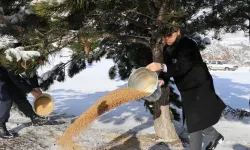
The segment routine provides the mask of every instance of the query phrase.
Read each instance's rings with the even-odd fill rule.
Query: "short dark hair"
[[[163,36],[170,36],[175,32],[176,32],[180,29],[179,26],[162,26],[160,30],[160,34]]]

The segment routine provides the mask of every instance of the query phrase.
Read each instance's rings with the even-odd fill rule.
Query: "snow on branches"
[[[5,35],[1,36],[0,37],[0,49],[4,49],[8,47],[12,44],[17,42],[16,38],[15,40],[13,36]]]
[[[41,54],[37,51],[25,51],[23,47],[19,47],[15,48],[10,48],[8,49],[4,52],[6,56],[6,59],[10,61],[13,61],[13,57],[15,57],[17,62],[21,60],[26,61],[34,57],[39,57],[40,55]]]

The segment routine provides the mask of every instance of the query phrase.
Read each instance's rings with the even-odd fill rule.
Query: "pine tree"
[[[110,79],[115,79],[118,75],[122,80],[126,80],[129,77],[133,70],[137,68],[144,67],[148,64],[152,62],[152,52],[149,48],[142,44],[135,43],[129,44],[120,44],[119,41],[114,41],[112,44],[105,41],[101,41],[103,42],[99,45],[102,47],[106,47],[113,48],[115,49],[111,51],[108,51],[107,56],[108,59],[112,59],[114,61],[115,65],[109,69],[109,75]],[[174,88],[172,87],[174,83],[175,82],[171,81],[170,91],[170,95],[169,97],[170,103],[177,107],[178,109],[182,108],[182,103],[179,99],[179,95],[178,94],[174,92]],[[176,109],[177,108],[171,107],[171,119],[173,120],[180,121],[180,115]],[[150,112],[153,116],[154,112],[153,102],[144,101],[144,105],[149,112]]]
[[[59,51],[65,47],[74,45],[75,41],[77,41],[79,34],[71,30],[71,25],[67,24],[70,23],[63,16],[57,15],[61,12],[58,7],[57,3],[50,4],[46,2],[37,3],[36,5],[31,5],[29,1],[24,1],[12,0],[7,3],[3,3],[2,14],[0,17],[2,24],[0,28],[1,34],[2,36],[7,35],[17,42],[11,42],[4,46],[0,47],[0,64],[9,70],[14,70],[16,74],[20,74],[24,73],[28,76],[33,76],[38,68],[48,63],[48,57]],[[62,64],[61,68],[55,69],[55,73],[59,76],[57,80],[63,81],[65,77],[64,67]],[[70,65],[74,68],[75,60],[72,64],[68,63],[63,65]],[[24,13],[27,11],[32,13]],[[56,71],[59,69],[61,71]]]
[[[221,1],[211,1],[211,12],[207,14],[205,18],[204,19],[206,24],[210,26],[210,27],[215,29],[218,31],[215,33],[219,34],[221,30],[222,30],[226,32],[233,33],[237,31],[244,31],[246,36],[249,36],[249,42],[250,40],[250,1],[248,0],[223,0]]]
[[[112,67],[111,72],[116,69],[123,80],[127,78],[134,67],[135,69],[146,64],[136,65],[131,65],[129,60],[123,57],[127,55],[116,55],[120,50],[121,54],[126,54],[130,57],[133,57],[133,52],[141,48],[146,49],[153,53],[151,59],[134,59],[141,62],[150,60],[159,62],[163,62],[162,50],[163,46],[161,38],[165,31],[174,28],[184,26],[187,34],[196,30],[200,32],[204,30],[201,26],[194,28],[199,24],[187,22],[197,11],[205,6],[206,2],[188,1],[172,1],[168,0],[146,1],[140,1],[129,0],[125,1],[113,0],[100,0],[96,1],[80,0],[67,0],[60,4],[51,4],[44,2],[34,5],[33,9],[36,17],[40,18],[44,23],[39,22],[35,26],[23,33],[28,33],[20,39],[24,45],[31,49],[35,48],[40,51],[41,55],[46,59],[50,53],[55,51],[53,44],[54,42],[61,43],[63,37],[71,32],[68,30],[73,30],[77,32],[76,36],[63,46],[70,46],[73,50],[72,58],[69,62],[60,64],[56,66],[50,71],[45,74],[41,85],[49,85],[53,84],[54,80],[63,81],[65,78],[65,70],[68,65],[69,76],[72,77],[86,67],[86,64],[98,60],[106,54],[115,61],[116,67]],[[159,101],[154,104],[155,131],[158,136],[167,140],[179,139],[171,122],[171,117],[169,109],[170,100],[169,99],[169,86],[162,88],[163,94]],[[99,38],[103,38],[101,44],[105,46],[96,49]],[[65,18],[58,14],[65,12],[69,12]],[[37,67],[37,63],[32,63]],[[52,17],[55,21],[51,21]],[[110,44],[114,46],[106,46]],[[36,69],[34,66],[32,70]],[[123,51],[124,49],[129,51]],[[111,57],[112,54],[115,56]]]
[[[114,60],[115,65],[110,70],[111,79],[115,77],[116,70],[122,79],[126,79],[130,74],[133,69],[143,66],[153,61],[163,63],[162,49],[163,49],[162,35],[174,28],[180,28],[184,30],[186,35],[194,36],[198,33],[203,33],[210,28],[204,23],[205,17],[192,18],[199,11],[209,5],[209,1],[183,0],[156,0],[152,1],[138,0],[128,0],[124,1],[116,0],[66,0],[60,3],[41,2],[31,6],[32,10],[36,13],[27,16],[35,19],[26,19],[18,24],[23,28],[21,34],[15,37],[22,43],[22,47],[26,50],[36,50],[40,52],[41,57],[29,60],[29,68],[21,59],[20,65],[14,66],[10,66],[11,64],[6,63],[6,67],[15,70],[19,73],[24,72],[23,68],[27,68],[25,72],[32,75],[32,72],[36,70],[40,65],[38,61],[46,62],[49,55],[56,52],[62,48],[68,46],[74,51],[69,62],[59,64],[41,77],[41,86],[46,90],[55,80],[60,81],[64,81],[66,68],[70,77],[72,77],[94,61],[99,61],[101,57],[106,56]],[[153,104],[156,135],[164,139],[169,140],[178,139],[175,129],[171,121],[170,106],[171,99],[176,99],[168,83],[162,90],[162,98]],[[141,55],[147,51],[152,55]],[[7,62],[6,59],[1,61]],[[173,100],[172,102],[178,102]]]
[[[163,62],[162,49],[163,45],[161,39],[161,37],[166,30],[176,27],[182,27],[186,30],[186,34],[193,33],[193,31],[200,32],[204,31],[206,28],[196,23],[195,20],[188,22],[192,16],[198,12],[201,9],[207,5],[207,3],[203,1],[172,1],[168,0],[150,1],[135,1],[129,0],[125,1],[113,0],[102,0],[94,1],[82,0],[78,1],[72,0],[67,0],[62,6],[67,7],[70,13],[66,20],[78,20],[81,20],[81,25],[76,23],[74,30],[80,29],[82,33],[79,37],[85,51],[87,58],[99,58],[105,54],[109,57],[116,54],[116,52],[122,52],[123,49],[129,47],[135,51],[140,47],[144,47],[146,49],[150,49],[153,55],[151,60],[159,62]],[[163,93],[161,98],[158,102],[154,103],[154,112],[156,135],[165,139],[179,139],[171,122],[171,116],[169,112],[169,86],[166,87],[162,89]],[[117,55],[113,57],[113,59],[116,65],[110,69],[111,78],[115,76],[114,72],[117,70],[122,79],[125,79],[131,72],[131,70],[135,67],[123,57],[127,55]],[[94,50],[89,48],[88,44],[99,38],[103,38],[101,43],[104,45],[114,45],[112,46],[104,46]],[[91,56],[88,52],[96,51]],[[76,65],[73,67],[81,66],[85,66],[83,65]],[[124,51],[124,53],[130,54]]]

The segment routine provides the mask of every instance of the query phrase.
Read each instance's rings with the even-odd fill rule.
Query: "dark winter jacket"
[[[211,74],[210,74],[206,65],[203,61],[198,48],[195,42],[189,38],[183,37],[176,43],[170,47],[166,45],[164,48],[164,60],[167,67],[167,73],[161,73],[160,77],[164,78],[164,80],[169,80],[170,77],[173,77],[177,87],[180,92],[183,104],[183,108],[185,113],[187,126],[189,133],[197,131],[202,130],[215,124],[219,121],[222,112],[226,106],[222,100],[218,97],[215,91]]]
[[[0,100],[9,99],[7,100],[11,99],[11,94],[16,94],[22,96],[26,94],[27,93],[31,92],[33,88],[39,87],[37,79],[37,75],[31,78],[30,77],[28,81],[23,78],[19,75],[15,75],[15,74],[16,73],[7,71],[4,67],[0,66]]]

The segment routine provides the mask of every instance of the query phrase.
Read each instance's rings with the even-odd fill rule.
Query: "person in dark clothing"
[[[8,139],[13,137],[13,135],[7,130],[6,125],[10,116],[10,110],[13,102],[15,103],[18,108],[25,116],[30,118],[34,126],[35,125],[41,125],[48,121],[47,120],[47,119],[43,117],[38,116],[33,110],[32,106],[27,99],[27,93],[31,93],[35,98],[39,97],[42,93],[39,87],[38,83],[37,76],[35,76],[26,80],[19,75],[15,75],[14,72],[8,71],[4,68],[5,67],[0,66],[0,138]]]
[[[210,150],[215,149],[219,142],[224,140],[224,138],[215,128],[211,127],[216,124],[219,120],[223,111],[227,107],[224,103],[218,96],[215,91],[213,83],[213,78],[208,70],[207,66],[203,61],[197,45],[194,41],[186,37],[182,36],[179,29],[177,29],[163,36],[163,40],[166,44],[163,49],[164,57],[164,64],[154,62],[146,66],[146,68],[152,71],[160,71],[159,78],[164,79],[159,83],[163,84],[168,82],[171,77],[173,77],[177,87],[180,92],[183,104],[183,110],[186,117],[186,123],[187,127],[190,137],[190,144],[191,150],[201,150],[202,146],[202,134],[208,135],[211,137],[211,141],[205,150]]]

